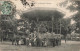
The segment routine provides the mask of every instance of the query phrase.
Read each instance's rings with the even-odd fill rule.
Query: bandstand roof
[[[26,19],[27,17],[29,20],[33,20],[37,21],[38,18],[39,20],[40,21],[48,21],[52,20],[52,17],[56,18],[60,18],[58,17],[62,18],[64,15],[64,13],[63,12],[58,10],[59,9],[49,8],[33,8],[29,10],[24,12],[21,16],[22,17]]]

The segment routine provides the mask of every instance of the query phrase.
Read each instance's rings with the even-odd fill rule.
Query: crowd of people
[[[54,46],[52,47],[56,46],[61,45],[61,38],[56,37],[58,38],[42,38],[42,39],[37,36],[34,35],[36,34],[31,34],[27,37],[25,38],[19,37],[21,38],[14,38],[12,41],[12,45],[21,45],[32,46],[36,46],[40,47],[40,46],[44,47],[49,46]]]

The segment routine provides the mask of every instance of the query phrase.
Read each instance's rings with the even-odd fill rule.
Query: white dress
[[[19,45],[21,45],[21,40],[19,40]]]
[[[20,40],[19,41],[19,45],[23,44],[23,39],[22,39]]]

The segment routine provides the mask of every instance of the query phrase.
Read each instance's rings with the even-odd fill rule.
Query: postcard
[[[0,51],[80,51],[80,0],[0,0]]]

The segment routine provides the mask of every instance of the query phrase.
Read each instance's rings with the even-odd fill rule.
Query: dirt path
[[[0,51],[80,51],[80,42],[78,41],[79,42],[75,41],[67,41],[67,42],[66,44],[63,40],[62,42],[62,45],[61,46],[49,47],[29,47],[21,45],[22,46],[17,46],[9,44],[7,44],[8,42],[4,44],[1,44],[0,42]]]

